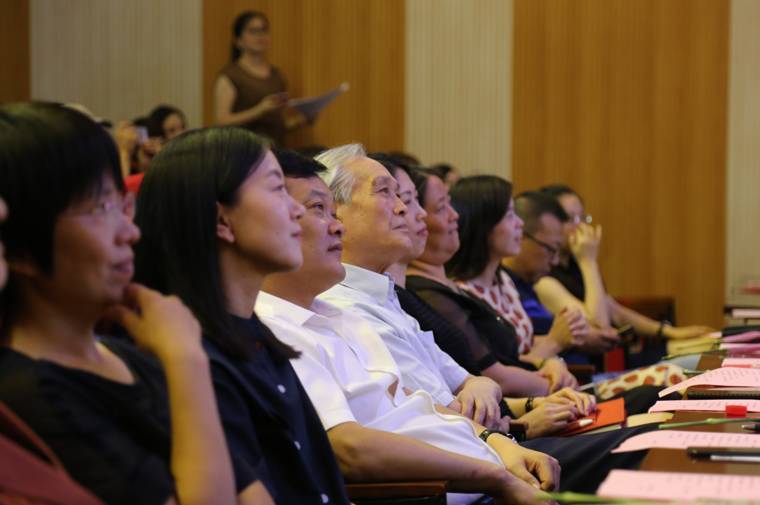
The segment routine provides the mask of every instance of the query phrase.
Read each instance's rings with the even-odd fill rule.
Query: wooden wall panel
[[[223,2],[204,0],[203,57],[204,118],[207,125],[213,122],[213,84],[218,72],[228,61],[233,19],[242,11],[250,9],[263,11],[270,18],[272,46],[270,50],[270,60],[283,71],[289,83],[290,95],[296,97],[320,94],[347,80],[352,88],[323,111],[315,125],[293,133],[288,140],[289,145],[323,144],[330,146],[357,141],[374,150],[402,149],[404,139],[404,0],[321,0],[317,2],[306,0],[234,0]]]
[[[450,162],[465,174],[491,173],[509,177],[511,170],[512,0],[407,0],[407,70],[406,147],[425,163]]]
[[[726,295],[728,303],[760,306],[760,297],[743,294],[740,289],[747,281],[760,279],[760,235],[757,231],[757,224],[760,217],[760,199],[757,192],[760,187],[760,62],[757,57],[760,53],[760,3],[755,0],[733,0],[731,8],[731,49],[730,72],[727,202],[727,264]]]
[[[6,0],[0,3],[0,103],[28,100],[30,95],[30,84],[29,9],[29,0]]]
[[[201,118],[201,0],[31,0],[31,35],[32,97],[36,99],[82,103],[99,115],[113,120],[131,118],[146,114],[158,103],[171,103],[185,111],[190,126],[199,126]]]
[[[601,260],[607,288],[614,295],[675,295],[679,322],[720,325],[724,297],[725,177],[729,2],[709,0],[515,0],[514,60],[513,177],[519,191],[550,183],[569,183],[585,197],[587,209],[605,229]]]

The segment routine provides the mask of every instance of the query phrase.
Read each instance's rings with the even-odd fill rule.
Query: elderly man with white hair
[[[342,283],[324,293],[321,298],[343,308],[356,311],[372,323],[375,330],[383,339],[400,368],[407,387],[428,391],[438,403],[457,411],[472,415],[477,411],[481,416],[474,420],[490,427],[496,427],[500,416],[501,387],[489,378],[472,376],[436,345],[431,332],[422,331],[417,321],[403,311],[397,298],[391,278],[383,273],[412,247],[405,216],[407,209],[397,195],[397,182],[381,164],[367,157],[363,147],[357,143],[328,150],[315,158],[329,169],[320,175],[330,189],[334,197],[338,216],[345,228],[342,260],[346,270],[346,277]]]
[[[319,175],[330,188],[335,200],[337,217],[342,221],[344,229],[342,258],[345,274],[343,281],[322,293],[317,298],[340,308],[345,312],[362,318],[383,340],[400,369],[402,381],[406,387],[429,392],[437,402],[456,410],[466,410],[459,404],[473,401],[472,398],[488,398],[494,382],[487,378],[471,376],[436,345],[432,333],[421,330],[419,323],[401,308],[392,278],[385,272],[391,265],[410,253],[412,244],[406,218],[407,208],[397,195],[398,184],[385,167],[366,156],[362,146],[355,144],[329,150],[315,158],[327,166],[327,171]],[[649,427],[645,427],[571,438],[543,438],[525,442],[520,445],[555,456],[563,467],[563,481],[569,480],[582,487],[598,482],[613,468],[634,468],[643,456],[639,453],[623,459],[608,453],[626,438]],[[501,388],[497,385],[497,394],[501,400]]]

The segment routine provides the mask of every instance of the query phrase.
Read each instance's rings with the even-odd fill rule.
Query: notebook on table
[[[623,397],[618,399],[602,402],[597,405],[597,410],[588,416],[579,419],[588,419],[593,422],[586,426],[580,428],[568,430],[558,433],[558,436],[569,436],[587,432],[600,428],[624,423],[626,416],[625,405]]]

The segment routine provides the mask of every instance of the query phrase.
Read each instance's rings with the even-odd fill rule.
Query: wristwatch
[[[534,397],[528,397],[525,404],[525,412],[527,413],[532,411],[533,409],[533,407]]]
[[[493,430],[485,429],[479,435],[480,439],[487,443],[488,437],[493,434],[499,434],[504,436],[508,438],[514,442],[516,442],[515,437],[509,433],[497,430]]]

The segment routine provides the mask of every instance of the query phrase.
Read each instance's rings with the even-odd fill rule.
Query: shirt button
[[[323,504],[327,504],[329,502],[329,498],[325,493],[321,494],[321,499]]]
[[[280,393],[285,394],[286,390],[286,388],[284,385],[280,384],[276,386],[278,387],[277,388]]]
[[[301,445],[299,441],[295,441],[294,444],[296,448],[300,451],[301,449]]]

